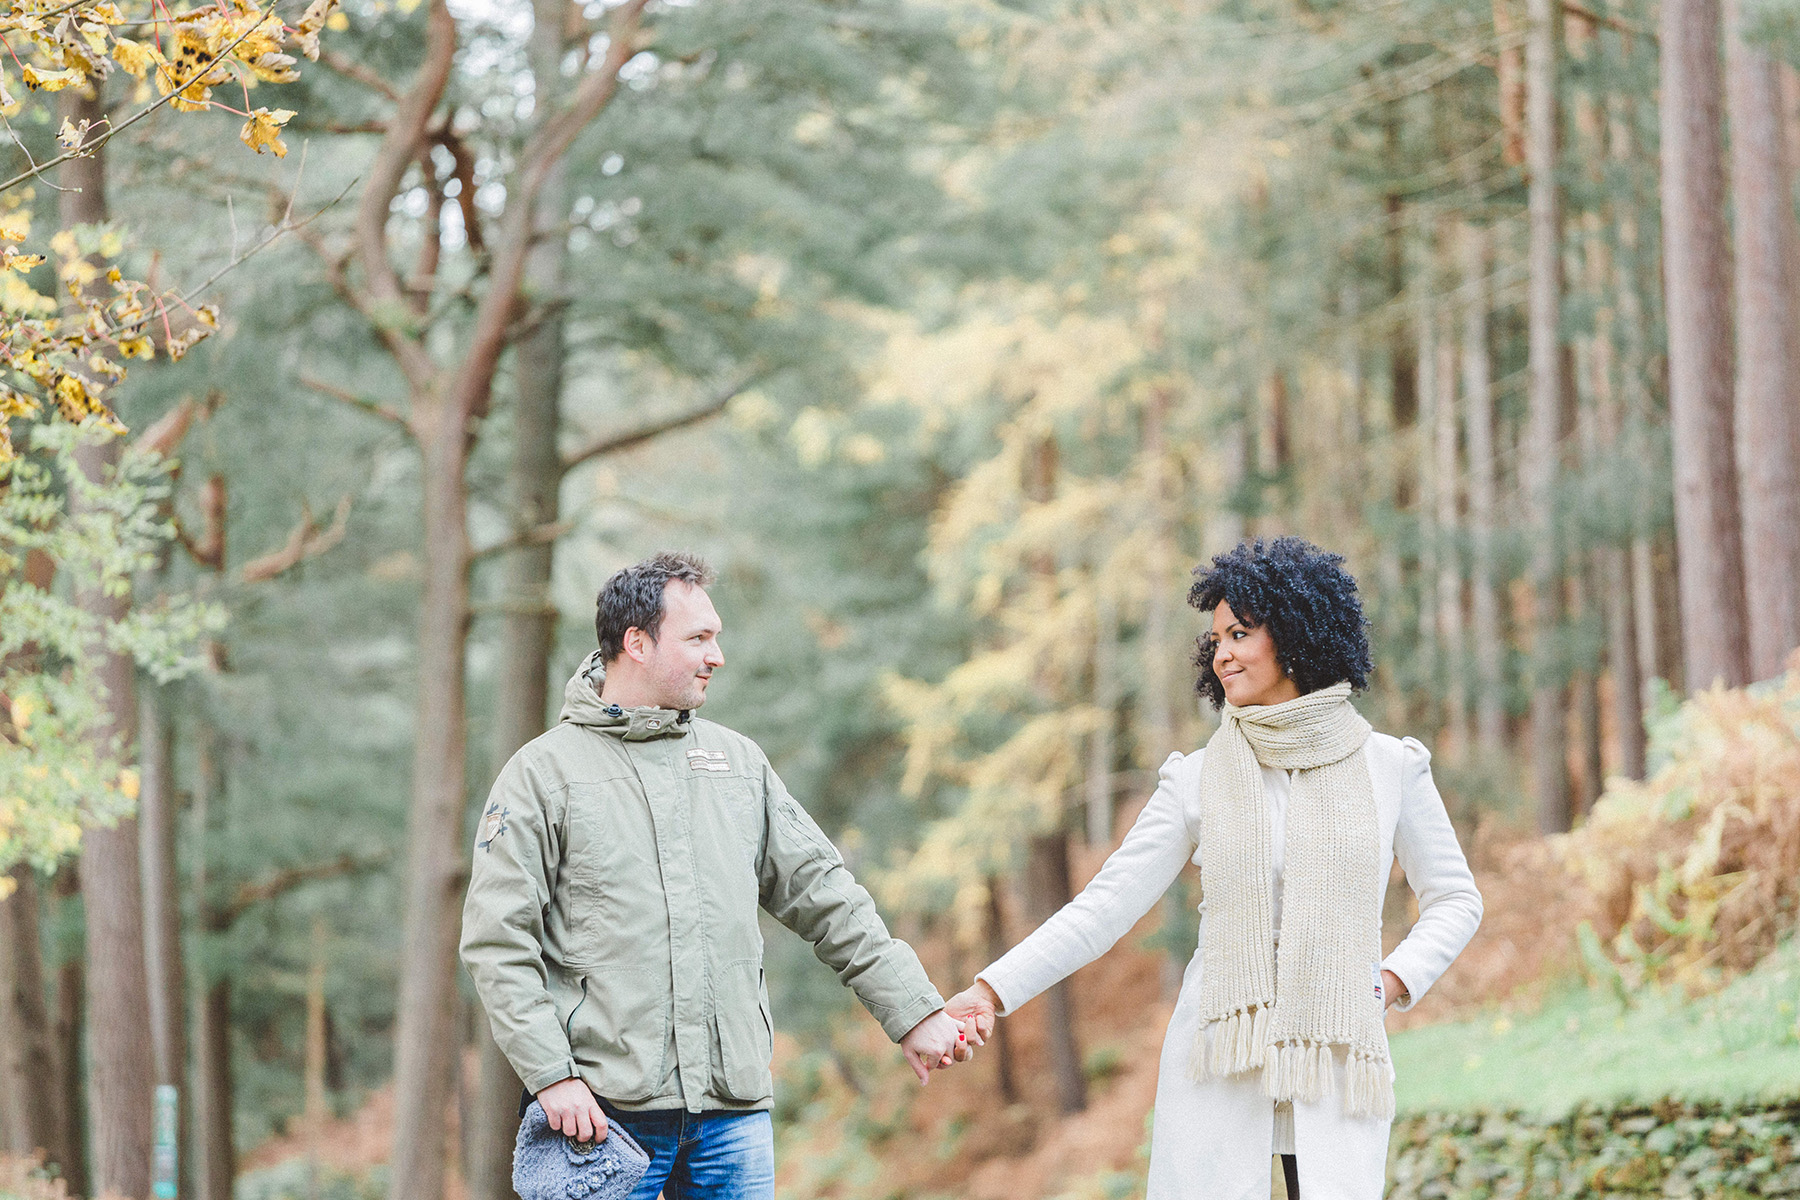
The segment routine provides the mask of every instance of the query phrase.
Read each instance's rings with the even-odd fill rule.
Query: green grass
[[[1796,1034],[1797,1003],[1800,999],[1800,939],[1791,939],[1751,972],[1715,994],[1689,1001],[1672,989],[1637,994],[1628,1009],[1609,991],[1576,987],[1548,999],[1536,1013],[1495,1014],[1477,1021],[1420,1027],[1391,1036],[1400,1112],[1513,1109],[1554,1118],[1579,1103],[1648,1100],[1672,1094],[1686,1100],[1775,1098],[1800,1094],[1800,1038]]]

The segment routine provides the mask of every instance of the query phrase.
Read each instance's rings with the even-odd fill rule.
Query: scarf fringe
[[[1359,1050],[1352,1050],[1347,1065],[1344,1096],[1345,1111],[1351,1117],[1370,1117],[1392,1122],[1395,1116],[1396,1106],[1391,1074],[1387,1060]]]
[[[1335,1060],[1330,1044],[1301,1042],[1276,1045],[1265,1059],[1262,1078],[1263,1090],[1271,1099],[1309,1102],[1315,1102],[1322,1098],[1334,1084]]]
[[[1267,1005],[1253,1005],[1220,1019],[1202,1024],[1196,1033],[1189,1057],[1189,1075],[1196,1082],[1240,1074],[1263,1065],[1268,1036],[1268,1025],[1272,1009]]]
[[[1302,1041],[1268,1045],[1269,1006],[1253,1006],[1200,1026],[1189,1055],[1189,1077],[1200,1083],[1260,1069],[1262,1090],[1270,1099],[1310,1103],[1319,1101],[1339,1084],[1332,1044]],[[1352,1048],[1348,1054],[1342,1081],[1343,1108],[1347,1116],[1392,1121],[1395,1115],[1395,1100],[1388,1060],[1378,1054]]]

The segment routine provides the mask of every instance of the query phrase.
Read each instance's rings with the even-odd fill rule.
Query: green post
[[[156,1087],[154,1101],[154,1132],[152,1174],[152,1193],[156,1200],[176,1200],[177,1190],[178,1091],[174,1085],[163,1084]]]

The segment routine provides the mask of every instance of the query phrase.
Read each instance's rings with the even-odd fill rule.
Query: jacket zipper
[[[565,1037],[570,1040],[572,1050],[572,1023],[576,1014],[586,1001],[589,981],[585,975],[581,981],[581,998],[576,1005],[565,1022]]]

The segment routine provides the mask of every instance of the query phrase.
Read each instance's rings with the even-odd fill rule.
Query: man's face
[[[627,649],[637,648],[651,695],[650,704],[672,710],[695,710],[704,703],[707,685],[714,670],[722,666],[724,660],[718,639],[722,623],[704,589],[682,581],[670,581],[664,590],[664,618],[655,641],[634,631],[628,634]]]

